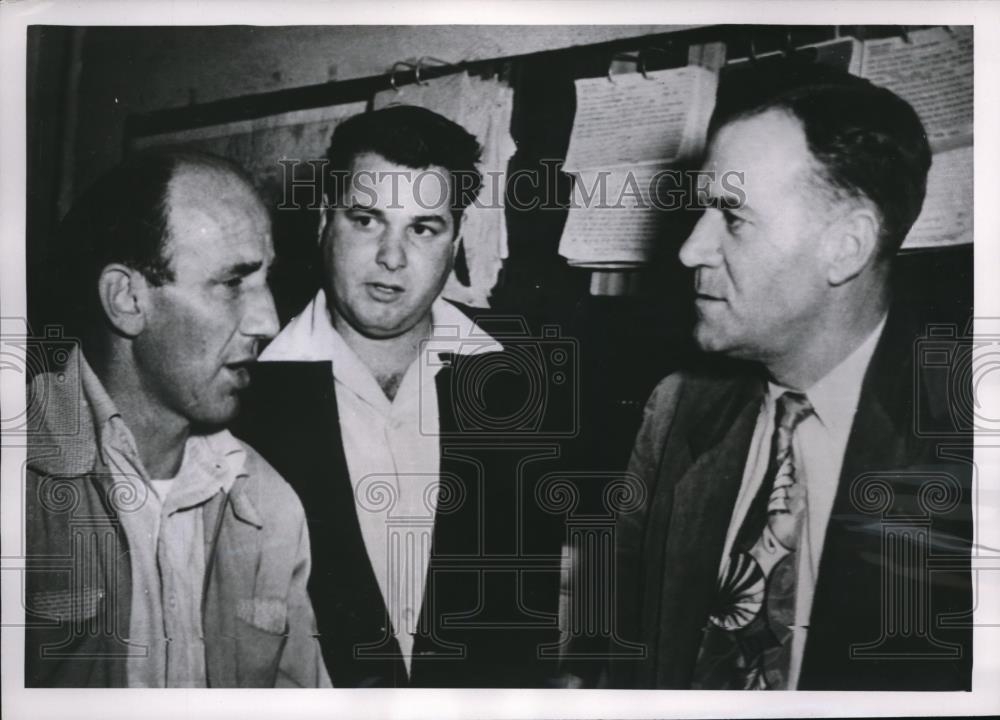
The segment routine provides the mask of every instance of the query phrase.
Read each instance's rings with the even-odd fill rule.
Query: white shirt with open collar
[[[393,401],[386,397],[372,373],[333,326],[325,292],[321,289],[311,302],[279,334],[260,356],[261,361],[332,361],[335,391],[342,439],[364,543],[387,608],[406,666],[409,672],[429,560],[440,475],[438,398],[435,377],[443,365],[438,353],[471,354],[500,351],[503,347],[455,306],[440,298],[431,307],[432,333],[404,375]]]

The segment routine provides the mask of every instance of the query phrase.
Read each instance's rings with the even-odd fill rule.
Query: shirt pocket
[[[28,599],[28,612],[59,622],[83,622],[96,617],[105,595],[104,589],[99,587],[85,587],[76,589],[41,591],[30,593]]]
[[[239,687],[275,687],[281,657],[288,639],[287,605],[284,599],[270,598],[241,599],[237,604],[236,645],[236,680]]]
[[[237,617],[244,622],[255,628],[274,635],[287,635],[288,631],[287,614],[287,604],[284,598],[256,598],[242,599],[237,603]]]

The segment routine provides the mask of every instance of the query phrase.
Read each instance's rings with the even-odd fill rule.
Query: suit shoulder
[[[747,379],[743,376],[737,375],[722,375],[717,373],[695,370],[683,369],[670,374],[659,381],[650,394],[647,404],[647,408],[668,405],[676,401],[681,394],[690,395],[700,398],[706,399],[727,393]]]
[[[748,389],[756,386],[759,382],[751,372],[741,372],[721,373],[714,370],[698,370],[684,369],[673,373],[660,380],[649,396],[644,411],[644,422],[659,425],[671,422],[677,416],[693,418],[720,406],[727,397],[744,394]]]

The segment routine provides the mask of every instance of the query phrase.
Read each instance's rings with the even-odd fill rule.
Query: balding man
[[[27,475],[27,607],[26,682],[29,686],[114,687],[324,686],[329,684],[315,637],[315,623],[306,588],[311,564],[303,511],[295,493],[254,450],[222,429],[235,415],[261,341],[277,333],[278,324],[266,277],[274,256],[268,214],[243,172],[219,158],[181,151],[151,151],[109,172],[81,197],[63,223],[58,262],[67,323],[82,342],[62,369],[36,376],[29,394],[43,422],[30,442]]]

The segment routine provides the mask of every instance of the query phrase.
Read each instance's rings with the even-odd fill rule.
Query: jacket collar
[[[93,411],[84,391],[81,367],[87,362],[77,346],[71,353],[62,370],[43,373],[34,377],[28,387],[29,417],[38,418],[38,425],[32,434],[28,444],[28,467],[45,474],[78,475],[91,471],[96,466],[97,448]]]
[[[31,437],[28,448],[28,467],[45,475],[79,476],[92,472],[99,463],[98,424],[118,416],[116,408],[78,346],[70,354],[62,369],[37,375],[29,385],[29,417],[38,418],[38,425]],[[230,492],[234,513],[242,520],[258,527],[263,527],[262,515],[258,511],[252,497],[255,486],[245,467],[247,457],[246,448],[227,430],[189,439],[194,441],[202,462],[208,462],[209,455],[220,465],[219,472],[227,478],[221,486]]]

